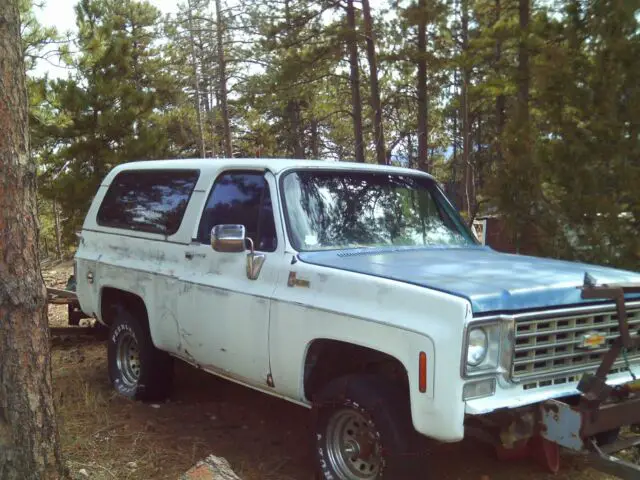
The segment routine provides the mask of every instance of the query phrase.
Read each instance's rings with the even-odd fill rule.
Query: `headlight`
[[[467,356],[467,363],[469,366],[476,367],[484,361],[486,357],[488,349],[488,337],[486,331],[481,327],[471,329],[469,333]]]
[[[496,373],[509,362],[506,356],[509,355],[512,349],[512,334],[510,334],[512,321],[500,320],[502,321],[492,321],[473,323],[469,325],[466,332],[465,347],[463,362],[465,362],[463,370],[466,377]]]

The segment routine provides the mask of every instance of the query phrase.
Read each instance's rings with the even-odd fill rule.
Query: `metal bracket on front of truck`
[[[620,334],[613,342],[605,354],[595,374],[584,374],[577,387],[581,394],[577,402],[567,403],[556,400],[549,400],[542,403],[540,407],[541,436],[570,450],[588,453],[593,467],[601,471],[626,479],[640,479],[640,466],[610,454],[640,445],[640,434],[617,438],[611,442],[612,437],[617,437],[621,427],[640,425],[640,382],[635,377],[626,359],[626,351],[640,346],[640,336],[629,331],[625,303],[626,294],[640,294],[640,284],[621,284],[597,286],[585,280],[585,285],[582,289],[582,297],[586,299],[607,299],[615,301]],[[632,381],[618,386],[607,385],[607,376],[621,353],[625,361],[626,367],[632,377]]]

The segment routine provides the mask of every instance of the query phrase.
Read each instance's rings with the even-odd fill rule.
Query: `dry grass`
[[[80,346],[55,346],[53,352],[55,389],[64,452],[73,472],[83,468],[95,479],[174,479],[212,451],[228,459],[236,471],[246,479],[312,479],[305,461],[306,433],[303,428],[306,410],[212,377],[181,363],[175,366],[177,378],[176,392],[169,402],[156,405],[133,402],[115,395],[108,382],[105,361],[105,345],[86,343]]]
[[[106,347],[103,341],[79,338],[72,341],[54,341],[52,353],[55,397],[59,418],[63,450],[74,478],[85,478],[77,473],[83,468],[95,480],[174,480],[199,460],[211,453],[225,457],[243,480],[309,480],[313,478],[310,457],[311,449],[308,410],[214,377],[180,362],[175,363],[175,390],[169,401],[156,406],[127,400],[115,394],[108,381],[106,365]],[[443,480],[531,480],[535,479],[576,480],[602,480],[610,478],[587,469],[583,461],[569,457],[564,458],[560,475],[547,475],[533,462],[498,463],[486,447],[471,440],[457,444],[436,446],[425,458],[425,468],[432,471],[432,478]],[[52,267],[56,273],[44,272],[48,286],[64,286],[70,272],[70,264]],[[66,308],[50,306],[53,323],[60,327],[66,325]]]

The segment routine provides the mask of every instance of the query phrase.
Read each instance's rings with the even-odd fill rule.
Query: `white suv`
[[[76,257],[77,294],[82,310],[110,328],[108,355],[110,380],[120,394],[143,400],[168,396],[174,356],[208,372],[313,409],[318,473],[325,479],[415,478],[420,436],[455,443],[471,432],[497,445],[501,451],[523,447],[531,438],[548,446],[595,452],[605,468],[610,464],[600,446],[615,443],[620,425],[640,422],[630,371],[639,373],[640,352],[635,344],[640,315],[637,286],[595,286],[587,279],[602,283],[639,282],[640,274],[601,267],[500,253],[479,244],[431,175],[408,169],[341,162],[264,159],[199,159],[134,162],[118,166],[105,177],[86,216]],[[616,391],[625,411],[609,408]],[[547,454],[546,466],[556,470],[555,460]]]

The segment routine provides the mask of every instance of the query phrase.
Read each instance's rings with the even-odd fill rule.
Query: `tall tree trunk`
[[[213,158],[217,158],[219,149],[218,146],[218,139],[216,121],[216,108],[218,96],[217,93],[217,86],[215,82],[215,68],[211,59],[211,57],[209,57],[208,75],[206,83],[206,92],[207,104],[210,110],[207,113],[207,121],[210,134],[211,156]],[[216,44],[216,37],[214,37],[214,28],[208,28],[209,44],[213,46]],[[215,24],[215,20],[212,13],[211,20],[211,25]]]
[[[368,62],[370,67],[370,86],[371,90],[370,99],[371,109],[372,107],[376,155],[377,162],[382,165],[386,165],[386,160],[384,134],[379,86],[377,63],[377,59],[375,47],[375,37],[369,0],[362,0],[364,26],[365,30]]]
[[[460,113],[458,110],[454,110],[452,114],[452,136],[453,140],[452,145],[451,178],[451,182],[448,193],[452,198],[457,208],[460,208],[461,203],[461,190],[458,176],[459,172],[458,150],[459,140],[459,117]],[[459,74],[458,69],[454,69],[453,74],[453,86],[457,89],[459,85]]]
[[[197,127],[198,127],[198,139],[200,154],[202,158],[206,158],[206,153],[204,135],[204,129],[202,117],[201,105],[200,82],[196,49],[195,42],[191,0],[188,0],[187,4],[189,28],[189,36],[191,51],[194,76],[195,102]]]
[[[208,68],[203,67],[203,72],[202,78],[203,82],[203,90],[202,94],[204,111],[203,128],[206,126],[210,140],[209,146],[211,159],[216,157],[215,132],[215,112],[214,114],[213,96],[211,92],[212,69],[210,65]],[[204,72],[209,72],[206,75]]]
[[[36,164],[28,153],[28,121],[26,84],[21,46],[18,1],[0,0],[0,114],[0,244],[0,392],[0,477],[4,480],[49,480],[67,478],[61,457],[52,391],[49,334],[45,301],[46,295],[39,264],[37,220],[36,215]]]
[[[286,108],[289,121],[289,146],[291,150],[293,158],[300,159],[304,159],[304,150],[302,142],[301,133],[300,118],[301,114],[300,109],[300,103],[295,100],[289,100]]]
[[[518,58],[518,103],[519,121],[520,125],[528,129],[529,117],[529,101],[530,79],[529,65],[528,34],[530,11],[530,0],[519,0],[519,24],[522,37],[519,43]]]
[[[62,256],[61,232],[60,225],[60,214],[57,201],[55,198],[52,203],[54,218],[54,222],[56,241],[56,249],[57,257],[59,260]]]
[[[518,214],[513,216],[512,223],[516,253],[520,253],[521,240],[532,220],[531,215],[532,198],[526,194],[534,189],[535,176],[535,169],[532,163],[531,146],[531,138],[529,118],[529,90],[530,82],[528,40],[528,33],[530,9],[530,0],[519,0],[518,4],[520,39],[518,45],[518,61],[516,77],[517,89],[517,102],[515,112],[515,122],[514,137],[511,141],[510,162],[514,163],[519,172],[527,171],[529,175],[518,178],[520,184],[517,191],[512,192],[511,202],[517,206]],[[527,199],[526,204],[520,199]]]
[[[502,150],[502,136],[505,124],[505,105],[506,103],[504,94],[499,94],[496,98],[496,153],[497,159],[500,163],[503,157]],[[502,70],[501,64],[502,58],[502,42],[501,38],[497,38],[496,41],[495,64],[496,74],[500,74]],[[495,0],[496,18],[496,24],[500,21],[502,13],[501,12],[501,0]]]
[[[452,165],[452,178],[454,182],[457,180],[456,174],[456,170],[458,165],[458,132],[459,130],[458,126],[459,112],[454,111],[453,116],[453,147],[452,158],[453,156]],[[459,74],[456,68],[454,71],[454,78],[453,83],[456,89],[458,86],[458,82]]]
[[[418,41],[418,61],[417,84],[418,132],[418,165],[419,169],[427,172],[431,170],[428,159],[428,142],[429,138],[428,123],[427,75],[427,59],[426,55],[427,39],[427,34],[426,30],[428,17],[426,9],[427,7],[427,0],[419,0]]]
[[[222,13],[221,0],[215,0],[216,14],[216,25],[218,58],[219,68],[219,86],[221,109],[221,113],[223,125],[223,137],[224,153],[227,158],[232,158],[232,148],[228,101],[226,65],[226,59],[224,49],[224,32],[225,26]]]
[[[472,211],[471,185],[472,177],[472,170],[470,150],[471,149],[469,103],[468,95],[470,83],[471,73],[467,64],[468,60],[465,55],[468,53],[468,36],[469,14],[469,0],[461,0],[461,16],[462,36],[461,41],[464,58],[464,63],[462,69],[461,104],[462,112],[462,154],[464,169],[464,180],[466,211],[470,219]]]
[[[364,163],[365,159],[362,123],[362,107],[360,89],[359,66],[355,12],[353,0],[347,0],[347,22],[349,29],[348,42],[350,70],[350,82],[352,97],[352,113],[354,129],[355,149],[355,161]]]
[[[315,118],[311,120],[311,154],[312,158],[317,159],[319,158],[319,137],[318,126],[318,122]]]
[[[288,140],[290,150],[293,158],[304,159],[304,149],[302,139],[302,131],[300,123],[301,111],[300,101],[297,98],[295,91],[288,94],[293,96],[288,100],[286,109],[289,125],[289,142]],[[285,12],[285,22],[287,25],[291,25],[290,0],[285,0],[284,6]],[[287,32],[287,36],[295,43],[297,39],[295,33]]]

